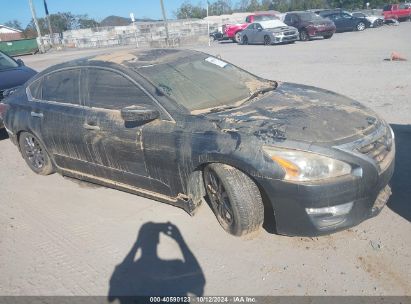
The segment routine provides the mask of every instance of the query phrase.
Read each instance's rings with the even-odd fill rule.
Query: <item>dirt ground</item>
[[[264,230],[252,237],[238,238],[229,235],[222,230],[207,205],[203,205],[196,216],[191,217],[182,210],[141,197],[102,187],[92,187],[66,179],[57,174],[47,177],[37,176],[29,170],[15,147],[3,134],[0,143],[0,295],[108,295],[124,289],[140,291],[147,282],[144,274],[149,271],[160,274],[176,268],[194,274],[188,279],[175,274],[175,279],[168,288],[179,288],[191,294],[222,295],[411,295],[411,164],[409,152],[411,148],[411,46],[409,38],[411,22],[395,27],[386,27],[358,32],[338,34],[331,39],[277,46],[239,46],[232,43],[215,43],[210,47],[196,48],[214,55],[219,54],[222,58],[263,77],[318,86],[344,94],[364,103],[376,111],[392,125],[397,139],[396,171],[392,182],[393,194],[387,206],[379,216],[348,230],[328,236],[313,238],[286,237],[272,234]],[[103,52],[107,50],[83,50],[58,52],[22,57],[28,66],[41,70],[58,62]],[[383,61],[394,50],[410,59],[404,62]],[[163,233],[168,228],[160,223],[174,224],[173,233]],[[150,287],[155,292],[164,291],[165,286],[158,284]]]

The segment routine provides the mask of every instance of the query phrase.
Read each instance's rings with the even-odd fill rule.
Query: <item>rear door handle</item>
[[[100,127],[96,125],[91,125],[87,123],[86,122],[83,126],[85,129],[90,130],[100,130]]]
[[[31,111],[33,112],[30,113],[32,117],[43,118],[44,117],[43,113],[35,112]]]

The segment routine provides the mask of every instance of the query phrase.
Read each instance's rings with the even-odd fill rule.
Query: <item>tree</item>
[[[206,7],[202,7],[200,3],[197,5],[192,5],[189,1],[185,1],[177,10],[174,14],[178,19],[180,19],[199,18],[200,19],[206,17],[207,14]]]
[[[14,20],[7,21],[7,22],[3,24],[8,27],[20,30],[22,30],[22,28],[21,24],[18,20],[14,19]]]
[[[99,26],[99,23],[93,19],[88,17],[88,15],[86,14],[84,15],[80,15],[76,16],[77,22],[77,27],[81,29],[92,28]]]

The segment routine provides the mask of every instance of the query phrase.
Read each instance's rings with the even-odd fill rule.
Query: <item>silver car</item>
[[[258,23],[253,23],[249,25],[246,29],[241,32],[240,37],[240,44],[263,44],[267,45],[285,43],[292,43],[298,40],[298,30],[292,26],[288,26],[284,23],[278,19],[276,20],[272,20],[262,21]]]

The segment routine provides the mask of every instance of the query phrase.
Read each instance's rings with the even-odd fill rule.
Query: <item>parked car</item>
[[[246,29],[242,31],[240,39],[241,43],[245,45],[250,44],[262,44],[267,45],[285,43],[292,43],[299,39],[299,34],[297,29],[293,27],[288,26],[279,20],[271,20],[269,21],[262,21],[259,23],[253,23],[249,25]]]
[[[406,3],[402,3],[400,4],[388,4],[383,7],[383,13],[384,19],[394,19],[400,21],[402,21],[411,20],[411,4]]]
[[[14,88],[23,84],[30,78],[36,74],[36,72],[30,68],[25,66],[23,61],[20,59],[15,60],[11,57],[0,51],[0,102],[3,98],[3,94],[6,89],[10,89]],[[0,118],[0,129],[3,129],[3,124]]]
[[[239,24],[228,24],[222,26],[224,38],[222,39],[226,40],[230,39],[238,43],[240,42],[240,33],[250,24],[254,22],[259,22],[269,20],[273,20],[278,19],[274,14],[264,13],[265,14],[260,13],[256,14],[252,14],[247,16],[245,20],[245,23]]]
[[[220,59],[207,54],[190,50],[164,49],[148,49],[116,52],[64,63],[44,70],[3,101],[0,110],[11,139],[18,147],[28,165],[35,173],[46,175],[57,171],[64,175],[142,195],[178,206],[193,214],[206,196],[221,226],[231,234],[242,235],[261,228],[265,214],[274,217],[277,230],[280,234],[309,236],[329,233],[350,227],[378,214],[390,195],[388,183],[394,171],[395,148],[393,131],[388,124],[375,113],[358,102],[332,92],[309,86],[263,79]]]
[[[336,29],[334,23],[328,20],[323,18],[312,12],[304,11],[296,11],[287,13],[284,17],[284,23],[290,26],[292,26],[298,29],[299,33],[300,40],[305,41],[309,40],[314,37],[322,37],[325,39],[330,39],[333,35]]]
[[[366,19],[368,20],[370,24],[369,26],[374,28],[382,26],[384,24],[384,20],[383,16],[376,15],[370,12],[363,11],[359,11],[357,12],[353,12],[352,15],[353,16],[357,18],[361,18]]]
[[[334,22],[337,32],[352,31],[363,31],[372,24],[365,18],[359,18],[352,15],[348,12],[339,9],[337,10],[324,10],[319,12],[319,15],[325,18],[327,18]]]
[[[227,40],[226,38],[225,40],[223,33],[222,33],[217,30],[215,31],[214,31],[209,34],[212,40],[215,41]]]

